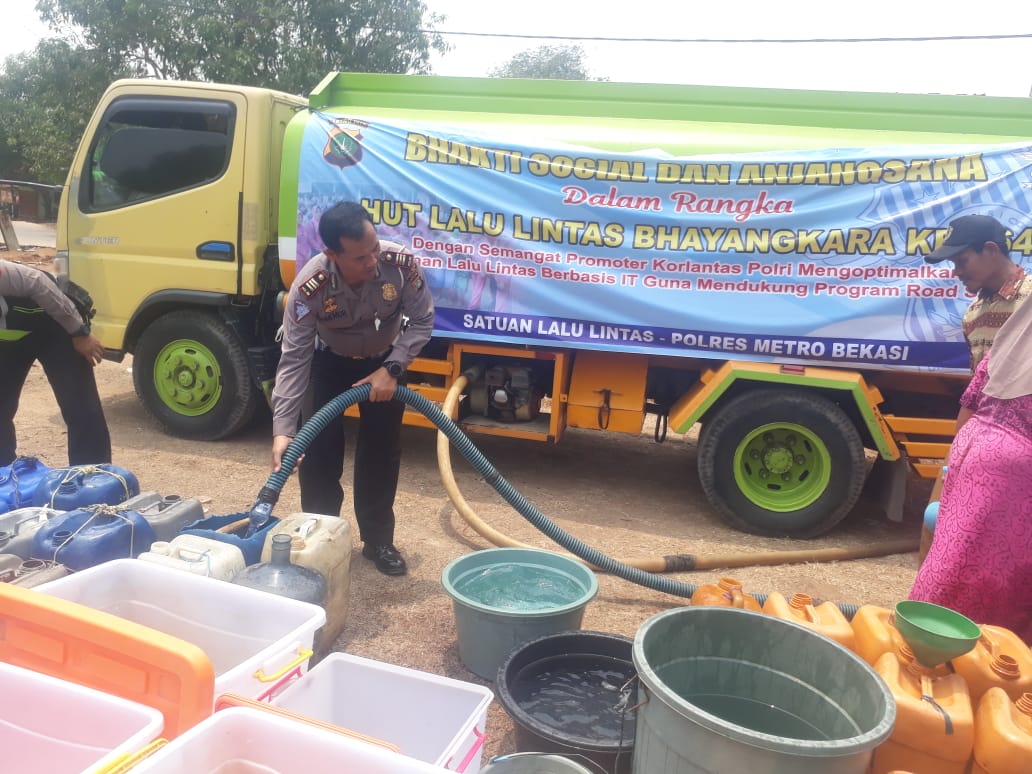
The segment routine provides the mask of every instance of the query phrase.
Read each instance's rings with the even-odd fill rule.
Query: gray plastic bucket
[[[482,774],[597,774],[598,769],[589,769],[568,758],[553,754],[535,753],[517,753],[494,759],[482,769]]]
[[[649,618],[636,633],[632,655],[639,678],[638,711],[632,772],[636,774],[785,774],[862,774],[867,771],[875,747],[890,736],[895,720],[895,702],[886,684],[864,661],[839,644],[800,625],[760,613],[721,607],[688,607],[667,611]]]
[[[551,551],[521,548],[494,548],[467,554],[454,560],[446,566],[442,574],[442,584],[453,601],[460,659],[468,670],[488,681],[496,680],[499,668],[513,650],[523,644],[547,635],[580,628],[585,608],[598,592],[598,582],[594,572],[578,561]],[[539,573],[542,584],[558,579],[575,591],[567,602],[531,609],[519,609],[485,600],[464,590],[471,580],[490,572],[508,572],[516,569],[527,578]]]

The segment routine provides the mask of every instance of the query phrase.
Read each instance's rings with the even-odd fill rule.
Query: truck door
[[[212,89],[168,89],[154,87],[147,95],[129,92],[110,101],[94,125],[90,143],[83,146],[74,166],[66,205],[70,275],[90,290],[96,303],[95,332],[108,349],[127,350],[125,338],[128,321],[161,291],[163,296],[180,291],[235,295],[240,289],[239,211],[244,169],[244,144],[247,103],[242,94]]]

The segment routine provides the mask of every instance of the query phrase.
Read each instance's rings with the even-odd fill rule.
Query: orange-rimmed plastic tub
[[[172,738],[211,715],[214,699],[214,670],[210,659],[195,645],[130,621],[76,603],[10,584],[0,585],[0,661],[72,682],[158,709],[164,717],[164,736]]]
[[[249,707],[231,707],[216,713],[134,766],[129,774],[227,774],[231,772],[276,772],[280,774],[320,774],[324,772],[350,772],[356,774],[447,774],[446,770],[347,736]]]
[[[303,723],[335,733],[341,734],[362,742],[378,746],[392,752],[400,752],[399,748],[394,744],[353,731],[316,718],[307,716],[258,700],[233,694],[224,694],[216,699],[215,708],[216,712],[235,707],[243,707],[260,710],[284,719]]]
[[[37,591],[96,609],[193,644],[210,659],[215,673],[214,694],[234,693],[258,699],[292,674],[306,672],[314,634],[327,618],[320,606],[135,559],[115,559],[36,587]]]

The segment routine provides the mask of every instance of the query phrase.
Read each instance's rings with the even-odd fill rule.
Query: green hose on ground
[[[690,598],[698,588],[695,584],[670,579],[638,568],[612,558],[584,543],[548,519],[501,475],[458,426],[433,402],[407,387],[398,386],[395,397],[426,416],[451,442],[487,483],[536,528],[585,563],[641,586],[680,597]],[[282,455],[280,469],[270,474],[249,514],[248,535],[253,534],[268,522],[282,489],[300,458],[311,442],[331,421],[335,421],[347,408],[369,398],[369,384],[349,389],[329,402],[304,424]],[[857,605],[837,603],[846,617],[852,619],[857,609]],[[697,563],[680,569],[702,569]],[[762,604],[767,596],[757,593],[756,598]]]

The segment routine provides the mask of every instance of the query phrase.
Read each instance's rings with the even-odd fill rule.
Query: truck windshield
[[[216,180],[224,173],[230,154],[234,108],[230,103],[209,100],[153,99],[124,98],[111,104],[97,132],[84,174],[80,205],[84,211],[108,210],[159,197]]]

